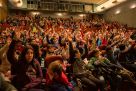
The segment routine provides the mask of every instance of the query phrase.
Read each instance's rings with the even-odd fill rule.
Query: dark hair
[[[119,47],[119,48],[122,52],[126,47],[124,44],[120,44]]]
[[[39,54],[39,49],[40,49],[38,45],[36,44],[31,44],[32,47],[34,51],[34,58],[37,58],[38,60]]]
[[[65,48],[66,47],[66,43],[65,42],[60,44],[62,45],[60,46],[63,46]]]
[[[15,35],[15,32],[12,32],[11,35],[12,40],[13,39]]]
[[[108,45],[111,45],[113,43],[110,41],[108,41]]]
[[[79,51],[80,50],[77,49],[73,50],[73,54],[75,58],[76,56],[76,55]]]
[[[25,56],[30,48],[32,50],[34,51],[33,47],[31,45],[27,45],[22,52],[21,56],[20,57],[20,61],[19,59],[21,66],[22,64],[21,68],[21,72],[24,73],[26,72],[29,66],[26,64],[28,64],[26,58],[25,57]],[[33,68],[37,71],[38,71],[37,67],[36,58],[35,60],[33,55],[33,58],[31,62],[29,64],[31,64]],[[34,56],[34,53],[33,54]]]
[[[20,57],[21,60],[25,60],[25,56],[28,50],[30,49],[34,51],[33,47],[31,45],[27,45],[23,50]]]
[[[111,47],[107,47],[106,50],[106,52],[108,52],[112,50],[112,48]]]
[[[91,45],[93,41],[90,39],[89,38],[89,42]]]
[[[62,65],[60,64],[58,65],[54,65],[54,68],[53,66],[52,70],[54,73],[56,72],[58,75],[62,75],[61,74],[63,70]]]
[[[88,52],[87,59],[89,59],[92,57],[95,57],[96,55],[99,51],[98,50],[95,50],[91,51],[89,54]]]
[[[106,46],[105,45],[101,45],[100,47],[99,45],[99,50],[106,50]]]

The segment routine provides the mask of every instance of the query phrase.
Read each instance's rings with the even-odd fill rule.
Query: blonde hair
[[[54,75],[54,70],[59,67],[61,69],[63,69],[62,64],[63,64],[61,60],[57,60],[52,62],[51,62],[48,67],[47,73],[48,73],[50,79],[53,79]]]

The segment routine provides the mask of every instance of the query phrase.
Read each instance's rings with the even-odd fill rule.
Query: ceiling
[[[76,2],[80,2],[89,4],[93,4],[97,5],[94,7],[96,12],[101,12],[106,10],[119,4],[125,1],[128,1],[126,0],[62,0],[65,1]]]
[[[64,1],[77,2],[79,2],[91,4],[98,4],[99,5],[104,3],[108,1],[109,0],[62,0]]]
[[[73,2],[85,3],[85,5],[87,9],[88,11],[91,11],[92,10],[92,5],[89,5],[88,4],[96,4],[94,5],[93,6],[95,7],[93,8],[95,12],[101,12],[106,10],[119,4],[125,1],[128,1],[126,0],[43,0],[46,1],[56,1],[54,2],[59,1],[65,1],[73,3],[71,2],[75,3]],[[26,1],[28,0],[21,0],[19,1],[23,1],[24,4],[26,4],[27,2]],[[8,0],[11,1],[18,1],[16,0]],[[5,1],[7,0],[3,0],[1,1]],[[88,5],[88,8],[87,8],[87,4]],[[21,7],[25,6],[25,5],[24,5]],[[27,4],[26,6],[27,7]]]

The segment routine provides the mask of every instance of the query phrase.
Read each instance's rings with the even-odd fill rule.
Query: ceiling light
[[[83,14],[78,15],[81,17],[82,17],[86,16]]]
[[[119,1],[115,0],[111,2],[114,3],[114,4],[118,2]]]
[[[9,0],[10,3],[15,7],[21,7],[23,5],[23,1],[21,0]]]
[[[96,7],[96,12],[101,12],[115,6],[116,5],[117,5],[121,3],[127,1],[125,0],[108,0],[108,1]],[[104,7],[106,6],[106,8],[104,9],[101,8]]]
[[[105,7],[100,8],[103,9],[105,9]]]
[[[32,15],[39,15],[41,13],[39,12],[31,12]]]
[[[134,4],[129,7],[132,9],[136,8],[136,4]]]
[[[62,13],[59,13],[56,15],[61,16],[62,16]]]
[[[1,2],[0,3],[0,7],[2,7],[3,6]]]
[[[117,14],[121,13],[120,12],[120,10],[118,10],[114,13]]]

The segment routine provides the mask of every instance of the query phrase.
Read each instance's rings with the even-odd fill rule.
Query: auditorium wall
[[[136,27],[136,0],[128,0],[128,1],[119,5],[104,12],[104,19],[109,22],[113,21],[117,21],[122,24],[126,24],[131,27]]]
[[[7,15],[7,10],[6,1],[4,0],[0,0],[0,21],[5,19]]]
[[[86,15],[88,14],[75,13],[42,13],[41,15],[46,17],[51,16],[49,17],[60,18],[68,18],[72,17],[78,19],[82,19],[86,18]]]
[[[47,11],[43,11],[39,10],[41,11],[35,10],[26,10],[14,9],[10,9],[8,10],[10,15],[21,14],[28,14],[33,16],[38,15],[45,17],[50,17],[48,16],[55,18],[68,18],[72,17],[78,19],[84,19],[89,16],[88,15],[87,13],[78,13],[70,12],[72,13],[66,12],[59,12]]]

